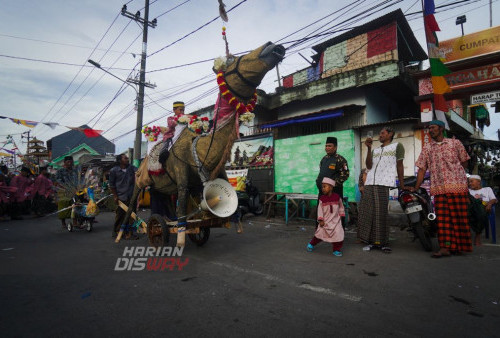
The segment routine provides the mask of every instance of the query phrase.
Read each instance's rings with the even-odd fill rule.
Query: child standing
[[[341,217],[345,217],[345,210],[341,199],[339,195],[333,192],[335,181],[326,177],[322,181],[322,195],[319,200],[318,211],[318,219],[319,225],[316,230],[315,235],[307,246],[307,251],[312,252],[315,245],[322,241],[328,242],[332,243],[333,249],[333,255],[340,257],[342,256],[342,248],[344,237],[344,231],[341,222]]]

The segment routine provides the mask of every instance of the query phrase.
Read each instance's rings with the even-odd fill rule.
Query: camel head
[[[268,41],[267,43],[245,55],[237,57],[230,57],[224,60],[225,76],[225,81],[229,90],[237,97],[244,101],[248,101],[252,96],[255,90],[260,83],[267,72],[273,68],[284,58],[285,52],[285,48],[281,45],[276,45]]]

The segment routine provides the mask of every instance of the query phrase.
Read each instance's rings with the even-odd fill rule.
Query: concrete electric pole
[[[148,21],[149,15],[149,0],[145,0],[145,13],[144,18],[141,18],[139,10],[137,13],[133,14],[127,11],[127,6],[123,5],[121,12],[122,15],[127,17],[140,23],[143,25],[143,38],[141,58],[141,64],[139,82],[134,79],[127,79],[128,82],[135,83],[139,85],[137,114],[136,131],[134,145],[134,152],[133,165],[137,167],[139,166],[141,155],[141,144],[142,136],[141,134],[143,117],[144,99],[144,90],[145,86],[152,88],[154,88],[153,85],[145,83],[146,59],[147,47],[148,27],[155,28],[158,21],[155,19],[150,22]]]

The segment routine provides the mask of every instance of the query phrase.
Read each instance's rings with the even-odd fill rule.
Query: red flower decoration
[[[236,111],[239,115],[247,112],[251,112],[254,110],[257,100],[257,92],[255,91],[249,103],[245,105],[245,104],[241,102],[229,91],[227,86],[225,82],[224,73],[223,71],[219,71],[217,75],[217,84],[218,82],[220,92],[222,96]]]

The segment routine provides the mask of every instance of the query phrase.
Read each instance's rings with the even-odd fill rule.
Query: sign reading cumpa
[[[500,91],[497,91],[493,92],[483,93],[479,94],[471,95],[471,104],[483,103],[500,101]]]

